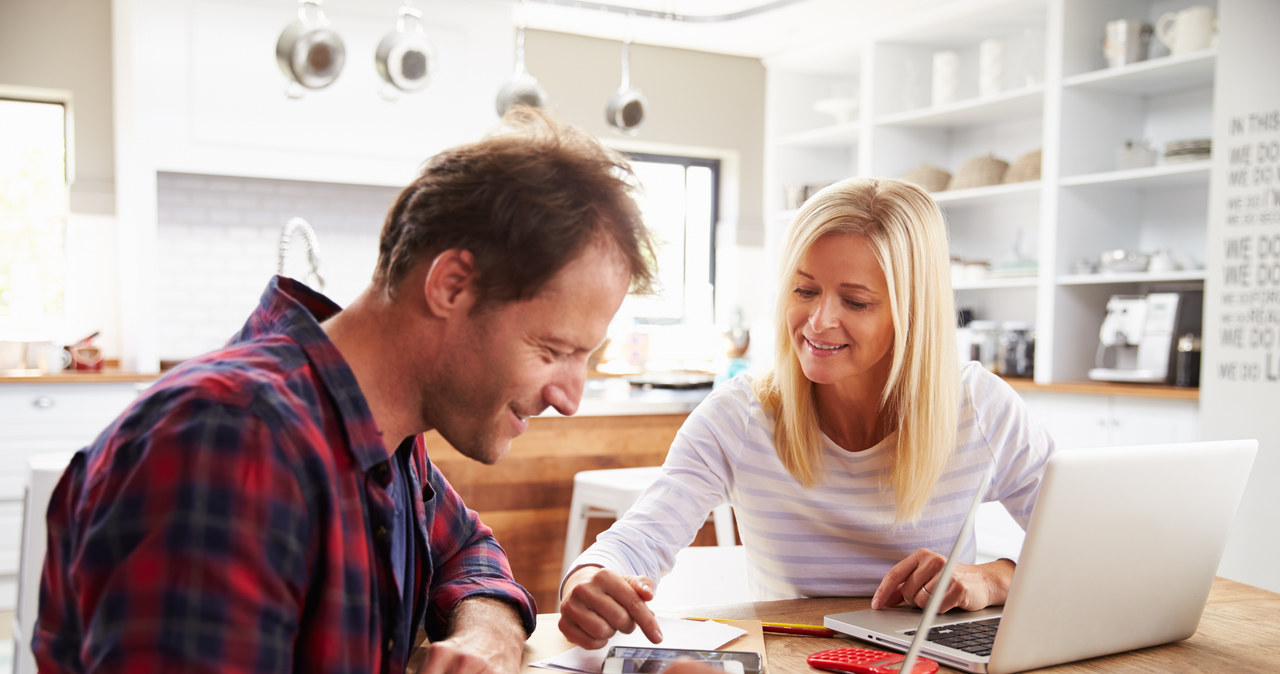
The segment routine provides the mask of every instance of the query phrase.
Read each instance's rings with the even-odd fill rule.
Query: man
[[[515,672],[536,613],[531,596],[514,581],[502,548],[428,460],[421,434],[433,428],[465,455],[485,463],[497,462],[533,417],[549,406],[566,415],[575,413],[584,385],[587,357],[600,343],[629,286],[646,290],[652,278],[650,241],[630,194],[631,174],[620,159],[585,136],[524,108],[507,117],[504,133],[436,155],[393,205],[382,230],[378,263],[371,285],[345,310],[294,280],[274,278],[245,326],[224,349],[186,362],[160,380],[72,462],[53,495],[48,514],[49,543],[33,646],[41,671],[212,671],[404,672],[419,625],[430,637],[421,671]]]

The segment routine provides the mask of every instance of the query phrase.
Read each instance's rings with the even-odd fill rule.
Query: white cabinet
[[[1147,61],[1108,68],[1102,50],[1104,25],[1115,18],[1141,19],[1154,24],[1162,14],[1203,2],[1195,0],[969,0],[922,13],[921,19],[866,35],[862,42],[818,45],[767,60],[767,174],[768,241],[779,242],[789,220],[788,190],[797,185],[826,182],[854,175],[900,177],[925,163],[956,175],[968,160],[989,154],[1010,163],[1038,149],[1041,153],[1040,179],[933,193],[947,221],[953,257],[990,263],[990,273],[953,276],[958,308],[971,308],[976,318],[1032,322],[1037,338],[1035,380],[1040,383],[1083,381],[1094,364],[1106,300],[1114,294],[1203,289],[1208,205],[1209,160],[1173,164],[1159,157],[1155,166],[1119,171],[1115,151],[1129,141],[1149,141],[1160,155],[1169,141],[1211,137],[1216,53],[1212,48],[1174,57],[1154,38]],[[1077,273],[1077,260],[1097,260],[1102,251],[1121,248],[1149,253],[1167,249],[1183,269],[1130,273]],[[931,84],[935,53],[954,52],[958,84],[955,99],[935,104]],[[998,91],[979,92],[980,43],[997,40],[1005,58]],[[856,121],[836,125],[812,110],[816,101],[857,91],[860,115]]]
[[[1065,449],[1073,448],[1196,441],[1201,439],[1198,400],[1150,398],[1114,395],[1094,395],[1020,390],[1020,394],[1027,403],[1032,413],[1048,430],[1058,448]]]
[[[100,382],[96,383],[0,383],[0,610],[11,610],[15,603],[25,482],[28,471],[27,458],[33,455],[47,452],[77,450],[88,444],[136,397],[142,385],[132,382]]]

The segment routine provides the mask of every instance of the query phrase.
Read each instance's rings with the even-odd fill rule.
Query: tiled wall
[[[158,173],[158,278],[163,280],[158,292],[158,323],[161,360],[181,360],[219,347],[242,326],[277,267],[277,250],[283,225],[294,216],[304,217],[316,232],[326,295],[344,307],[367,285],[376,262],[378,236],[385,214],[399,192],[399,188],[169,173]],[[300,279],[309,271],[302,236],[297,234],[291,242],[285,274]]]

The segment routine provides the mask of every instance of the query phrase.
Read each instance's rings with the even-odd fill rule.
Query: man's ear
[[[470,251],[459,249],[449,249],[438,254],[431,263],[423,282],[423,290],[428,309],[434,316],[443,317],[460,310],[469,312],[476,299],[475,286],[478,273],[473,255]]]

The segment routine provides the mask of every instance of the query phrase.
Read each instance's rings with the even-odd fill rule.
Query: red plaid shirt
[[[49,538],[33,646],[41,671],[154,672],[403,672],[410,645],[394,643],[406,616],[433,637],[441,636],[450,612],[467,597],[486,596],[508,600],[521,613],[527,633],[534,629],[534,599],[512,577],[506,556],[493,537],[429,461],[420,435],[414,444],[411,465],[416,588],[413,608],[403,606],[389,557],[394,504],[386,491],[391,479],[389,456],[353,374],[318,324],[341,309],[299,283],[279,277],[272,281],[244,328],[224,349],[187,362],[160,379],[91,445],[77,454],[53,494],[47,517]]]

